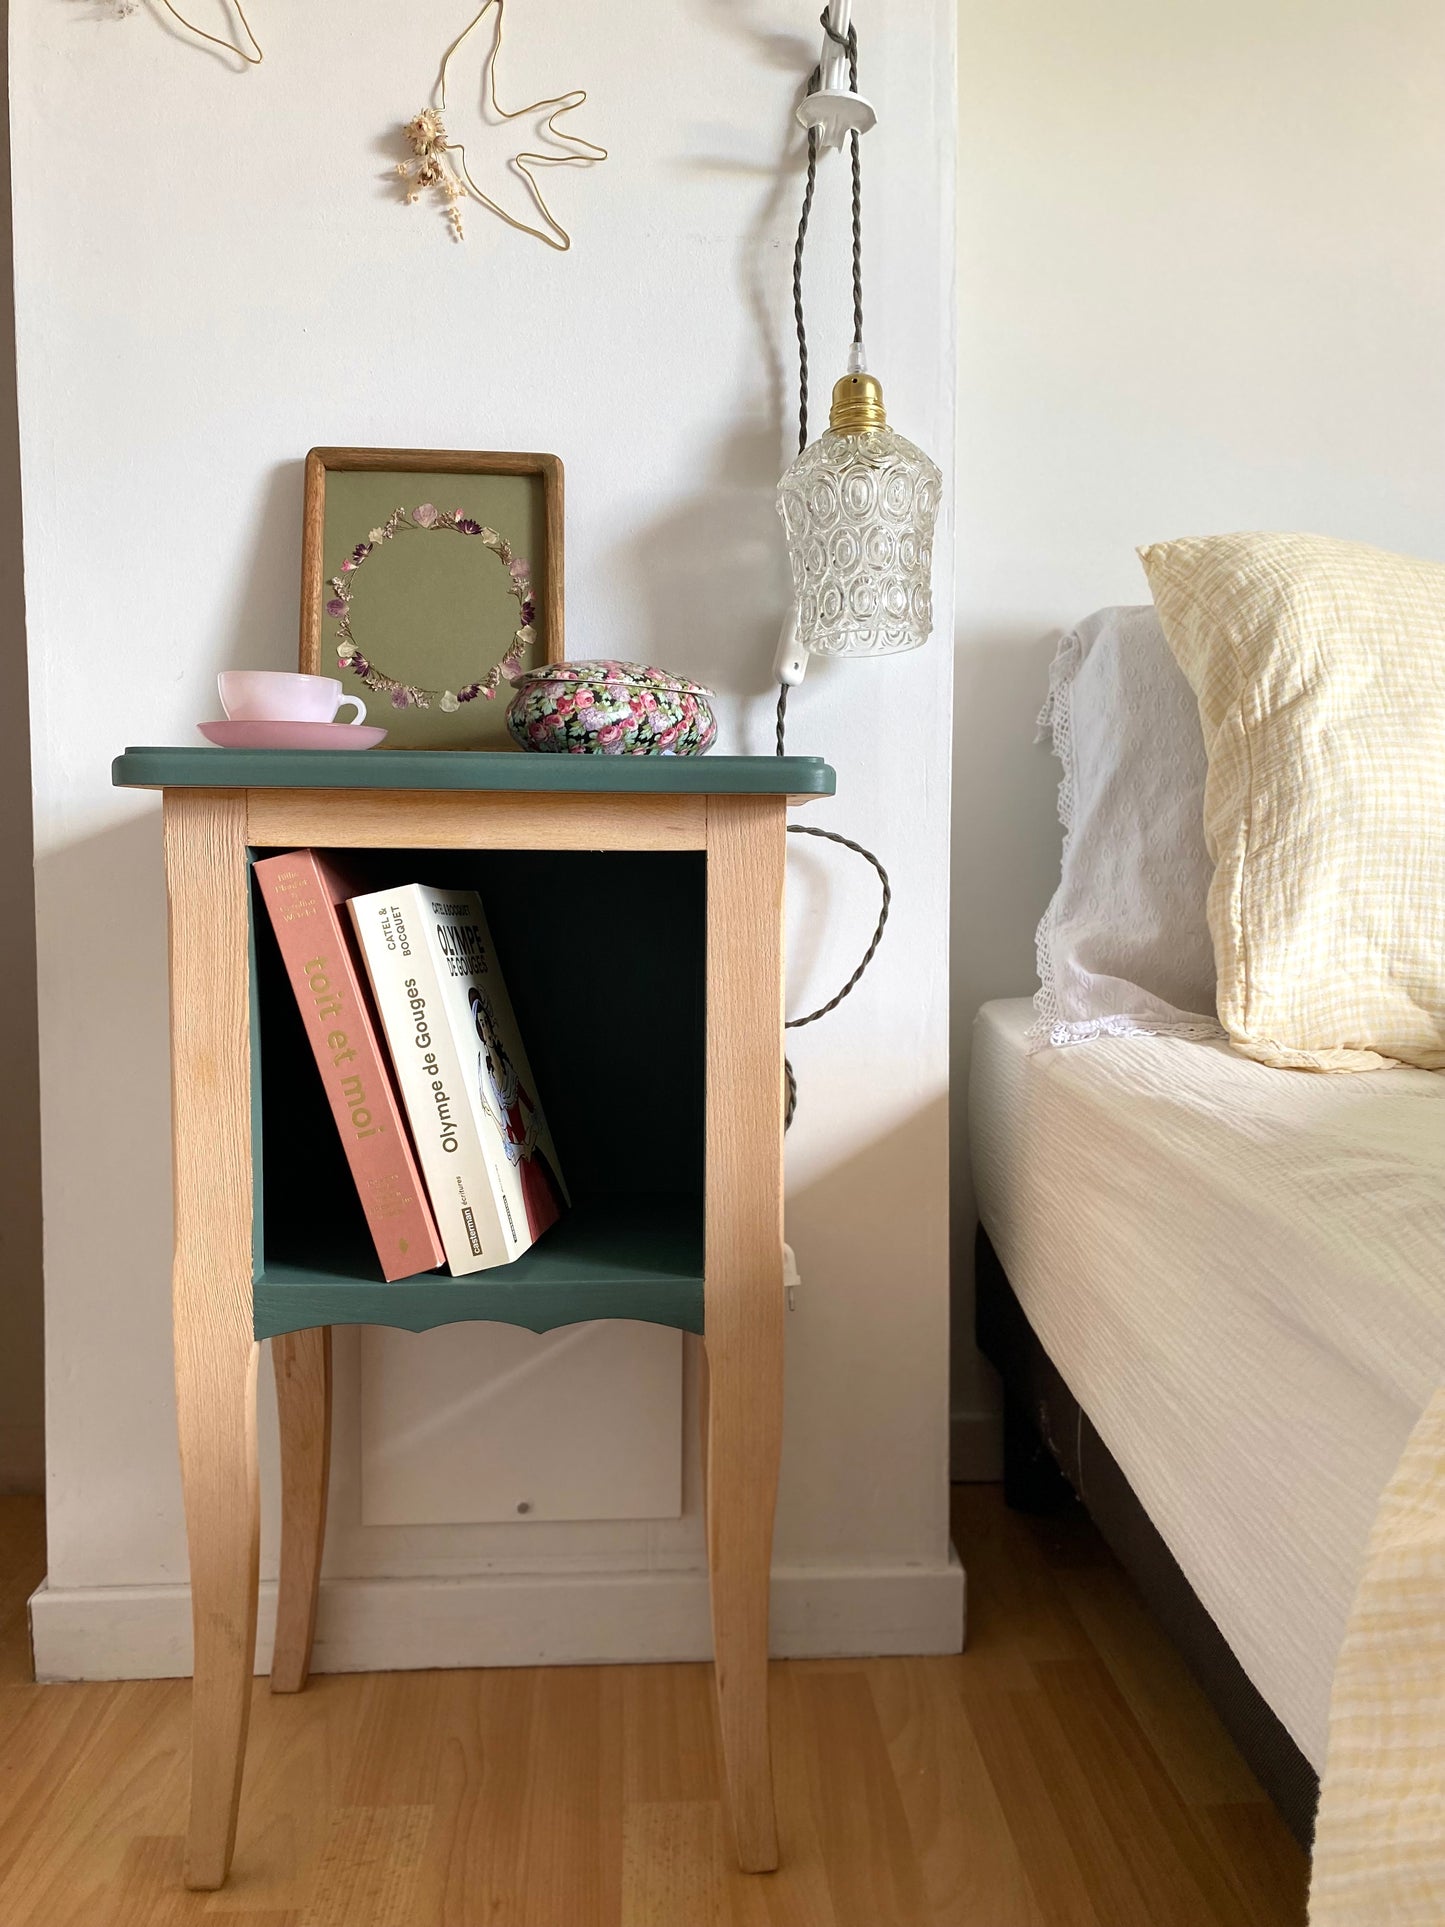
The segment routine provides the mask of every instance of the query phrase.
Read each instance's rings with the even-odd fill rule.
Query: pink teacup
[[[363,723],[366,713],[364,704],[358,697],[343,694],[339,679],[301,673],[248,670],[222,671],[217,678],[221,704],[229,720],[241,722],[284,721],[329,723],[335,720],[339,706],[354,705],[356,714],[344,720],[351,725]]]

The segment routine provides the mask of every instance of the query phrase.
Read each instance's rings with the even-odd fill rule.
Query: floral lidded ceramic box
[[[542,664],[516,677],[516,692],[507,711],[507,727],[517,743],[527,750],[554,753],[694,755],[712,747],[717,730],[710,689],[657,667],[605,659]]]

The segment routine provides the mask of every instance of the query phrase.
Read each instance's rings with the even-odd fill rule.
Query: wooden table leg
[[[695,1381],[697,1409],[699,1460],[703,1492],[704,1522],[706,1518],[707,1486],[709,1471],[709,1448],[711,1423],[709,1370],[706,1343],[701,1336],[689,1335],[687,1342],[695,1357]]]
[[[233,1849],[254,1667],[259,1523],[255,1406],[257,1347],[253,1335],[247,871],[243,796],[193,791],[167,794],[165,836],[170,935],[175,1252],[173,1295],[178,1422],[191,1577],[194,1642],[191,1811],[184,1867],[186,1886],[213,1890],[225,1881]]]
[[[745,1872],[771,1871],[778,1863],[768,1715],[768,1628],[771,1549],[782,1431],[784,1301],[782,1259],[782,931],[784,807],[780,798],[710,798],[708,819],[707,1066],[705,1318],[708,1373],[707,1532],[720,1726],[738,1860]]]
[[[332,1394],[332,1333],[328,1326],[277,1336],[271,1343],[279,1416],[281,1496],[281,1533],[275,1640],[271,1671],[272,1693],[301,1691],[309,1676],[325,1530],[329,1479]]]

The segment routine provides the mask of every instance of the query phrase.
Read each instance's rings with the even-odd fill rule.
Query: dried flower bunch
[[[332,593],[325,605],[326,613],[337,620],[337,660],[373,691],[386,694],[396,709],[437,707],[450,714],[480,695],[492,700],[504,673],[510,678],[521,666],[523,651],[535,641],[535,604],[528,561],[515,555],[504,536],[469,517],[462,510],[440,511],[428,502],[411,511],[400,506],[362,542],[357,544],[329,585]],[[373,550],[400,535],[415,532],[446,532],[475,537],[505,565],[509,578],[508,591],[519,602],[521,620],[505,653],[484,678],[455,690],[435,690],[398,680],[375,667],[356,644],[351,633],[351,607],[356,573]]]
[[[426,190],[435,189],[446,204],[448,220],[457,241],[465,237],[459,202],[466,194],[465,184],[446,158],[450,147],[441,115],[436,109],[424,108],[402,130],[415,158],[396,162],[396,171],[407,183],[405,198],[409,204],[418,201]]]

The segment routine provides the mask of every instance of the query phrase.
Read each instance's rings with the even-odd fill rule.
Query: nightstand
[[[777,1866],[767,1701],[769,1567],[782,1425],[783,884],[787,806],[833,792],[833,771],[815,758],[615,758],[420,751],[301,752],[139,748],[116,759],[117,785],[162,790],[169,913],[175,1205],[174,1314],[177,1394],[195,1634],[191,1811],[184,1878],[195,1889],[223,1884],[233,1851],[254,1661],[259,1568],[255,1385],[260,1340],[272,1340],[282,1445],[282,1528],[273,1691],[297,1691],[308,1679],[326,1509],[333,1325],[362,1322],[420,1330],[455,1320],[498,1320],[541,1330],[590,1318],[648,1319],[695,1333],[705,1352],[706,1525],[719,1716],[738,1860],[746,1871]],[[256,854],[305,846],[338,852],[374,888],[409,877],[481,889],[574,1195],[574,1211],[516,1264],[458,1280],[437,1272],[387,1285],[369,1258],[345,1184],[319,1187],[304,1159],[334,1171],[338,1150],[318,1082],[313,1102],[302,1059],[283,1080],[268,1071],[267,1045],[295,1041],[295,1015],[249,875]],[[673,1015],[666,1050],[641,1055],[622,1107],[598,1102],[598,1059],[547,1023],[588,982],[619,1025],[643,1025],[651,987],[666,986]]]

